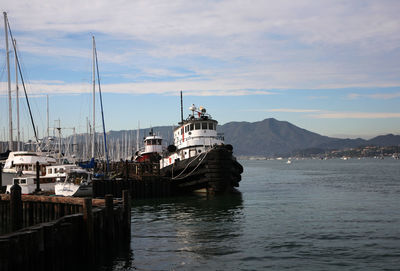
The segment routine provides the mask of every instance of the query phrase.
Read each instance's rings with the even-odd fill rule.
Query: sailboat
[[[75,169],[67,173],[67,177],[58,179],[55,186],[55,194],[62,196],[88,196],[92,195],[92,178],[96,176],[94,171],[96,166],[95,159],[95,104],[96,70],[99,89],[101,109],[102,115],[103,133],[105,145],[106,163],[106,175],[108,172],[109,164],[108,157],[107,142],[106,138],[104,117],[99,74],[97,55],[95,40],[94,36],[92,36],[93,46],[93,115],[92,138],[92,142],[91,147],[92,155],[91,160],[87,163],[79,163],[80,169]]]
[[[13,177],[16,177],[17,173],[20,175],[35,175],[36,171],[36,163],[39,162],[40,172],[44,175],[46,166],[55,164],[56,162],[55,158],[45,152],[41,151],[39,142],[34,123],[31,109],[27,94],[23,76],[22,75],[19,59],[18,57],[15,39],[13,38],[6,12],[4,12],[5,35],[6,47],[6,58],[7,66],[8,88],[9,114],[9,142],[8,146],[9,150],[8,156],[4,163],[4,167],[2,173],[2,177],[3,185],[13,184]],[[12,116],[11,91],[10,64],[9,57],[9,46],[8,37],[9,33],[11,37],[15,57],[17,91],[18,89],[18,75],[20,75],[31,122],[33,128],[37,149],[36,151],[14,151]],[[18,124],[19,122],[19,103],[17,103],[17,110]],[[17,133],[19,134],[19,128]],[[19,142],[19,135],[18,139]]]

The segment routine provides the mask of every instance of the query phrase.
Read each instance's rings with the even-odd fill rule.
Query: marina
[[[124,270],[200,270],[399,270],[400,262],[400,153],[399,68],[400,3],[393,0],[325,1],[321,4],[310,1],[169,1],[98,1],[95,5],[74,0],[68,1],[3,0],[4,36],[0,34],[0,271],[39,270],[119,271]]]

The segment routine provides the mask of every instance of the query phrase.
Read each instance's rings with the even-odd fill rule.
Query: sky
[[[46,132],[47,96],[49,100],[50,127],[54,127],[59,119],[63,134],[87,131],[87,120],[92,121],[92,36],[95,36],[106,130],[126,130],[176,124],[180,121],[180,91],[183,91],[185,117],[190,113],[188,107],[193,104],[206,107],[208,113],[221,124],[236,121],[256,122],[268,118],[274,118],[326,136],[349,138],[361,137],[366,139],[387,133],[400,134],[400,10],[400,0],[321,0],[239,1],[231,0],[197,1],[166,1],[108,0],[86,1],[0,0],[2,11],[7,13],[11,30],[16,41],[24,82],[35,122],[41,136]],[[4,24],[2,18],[0,37],[0,140],[8,137],[8,94]],[[25,99],[23,95],[20,101],[21,129],[25,139],[33,136]],[[12,51],[10,55],[13,98],[13,126],[16,127],[15,70],[14,55]],[[102,130],[99,92],[96,88],[95,105],[95,126],[97,131]],[[20,84],[20,96],[23,89]]]

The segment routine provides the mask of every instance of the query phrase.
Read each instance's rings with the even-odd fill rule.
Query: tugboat
[[[233,155],[233,147],[229,144],[224,144],[224,135],[217,133],[217,121],[212,119],[211,115],[207,113],[205,108],[200,106],[198,109],[194,104],[188,109],[192,112],[185,121],[183,118],[182,105],[181,108],[181,121],[178,127],[174,129],[174,145],[168,146],[168,150],[160,161],[160,170],[161,174],[169,178],[176,183],[178,189],[185,191],[194,191],[198,190],[213,194],[236,191],[234,187],[238,187],[241,179],[241,175],[243,168]]]
[[[161,136],[156,135],[153,133],[153,129],[151,129],[148,136],[144,138],[144,149],[140,150],[135,153],[135,157],[132,159],[136,162],[158,162],[161,158],[161,154],[163,153],[162,138]]]

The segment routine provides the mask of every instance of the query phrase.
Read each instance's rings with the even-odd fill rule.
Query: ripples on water
[[[195,196],[158,200],[135,201],[132,211],[132,229],[131,250],[128,256],[116,259],[113,264],[103,269],[122,270],[278,270],[286,269],[297,270],[400,270],[400,160],[344,160],[296,160],[289,164],[284,161],[241,161],[245,169],[240,188],[241,194],[211,197],[204,196]]]

